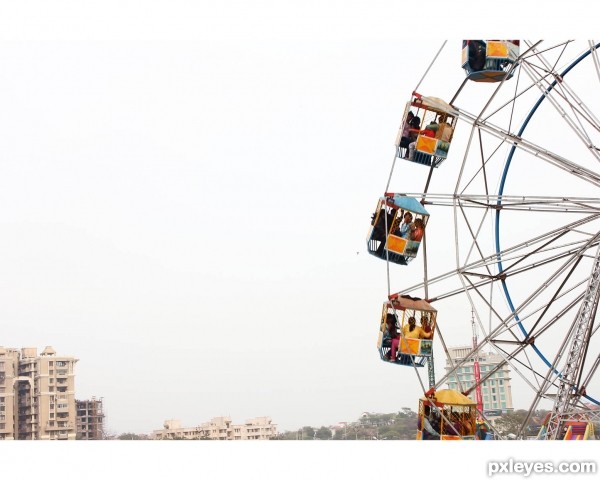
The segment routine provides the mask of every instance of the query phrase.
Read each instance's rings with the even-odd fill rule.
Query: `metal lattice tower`
[[[593,270],[588,283],[584,298],[577,315],[567,359],[559,380],[558,391],[552,412],[548,422],[546,438],[555,440],[560,433],[563,418],[575,405],[581,394],[579,379],[585,357],[586,349],[598,304],[600,297],[600,248],[596,253]]]
[[[429,358],[427,362],[428,366],[428,375],[429,387],[430,389],[435,387],[435,375],[434,364],[434,360],[433,353],[430,358]]]

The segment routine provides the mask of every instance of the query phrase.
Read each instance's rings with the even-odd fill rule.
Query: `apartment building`
[[[81,440],[102,440],[104,436],[104,423],[103,400],[93,397],[88,400],[76,400],[77,423],[76,434],[76,439]]]
[[[153,431],[152,438],[157,440],[180,439],[199,440],[197,439],[214,440],[267,440],[277,435],[277,429],[275,424],[273,424],[270,417],[258,417],[248,420],[243,424],[233,424],[230,417],[216,417],[196,427],[181,427],[181,422],[178,420],[165,420],[163,430]]]
[[[18,350],[10,348],[0,347],[0,440],[11,440],[16,438],[16,422],[12,419],[15,419],[17,400],[16,392],[14,387],[15,381],[19,375],[19,361],[20,355]]]
[[[48,346],[38,356],[36,348],[27,348],[17,349],[0,347],[0,415],[0,439],[38,440],[43,439],[70,440],[76,438],[76,419],[74,377],[74,366],[78,359],[72,357],[58,356],[52,347]]]
[[[271,417],[257,417],[246,421],[244,425],[233,425],[232,429],[233,431],[233,440],[267,440],[277,435],[277,430],[276,425],[272,424]]]
[[[509,365],[505,364],[482,383],[481,388],[483,403],[483,409],[490,415],[499,414],[513,410],[510,370]],[[447,381],[448,388],[463,391],[473,386],[475,382],[474,365],[474,358],[470,357]],[[504,360],[502,356],[491,352],[479,352],[480,378],[484,378]],[[468,356],[472,348],[468,346],[449,348],[449,356],[454,362],[461,361]],[[446,374],[451,370],[450,360],[446,359]],[[476,394],[474,389],[468,396],[476,402]]]

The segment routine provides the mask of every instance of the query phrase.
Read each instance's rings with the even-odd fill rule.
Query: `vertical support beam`
[[[429,388],[431,389],[435,387],[435,376],[434,365],[434,361],[433,352],[432,355],[427,359],[428,369],[428,374]]]

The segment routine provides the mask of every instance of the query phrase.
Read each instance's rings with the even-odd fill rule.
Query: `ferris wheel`
[[[389,361],[390,354],[385,343],[386,324],[395,316],[400,337],[390,349],[400,353],[392,362],[414,368],[423,387],[425,403],[453,377],[459,379],[459,391],[466,396],[508,364],[529,413],[520,430],[521,437],[536,408],[551,410],[539,436],[545,439],[565,438],[565,428],[573,422],[594,417],[594,407],[600,404],[600,335],[596,318],[600,292],[600,119],[600,61],[595,42],[496,41],[472,40],[463,42],[462,68],[467,72],[450,97],[442,99],[423,89],[435,89],[436,60],[446,54],[444,45],[407,103],[396,145],[396,151],[386,190],[376,206],[367,238],[368,252],[387,262],[388,295],[380,322],[379,350],[383,360]],[[457,372],[485,350],[503,358],[497,367],[462,385]],[[423,189],[396,193],[394,179],[407,163],[422,165]],[[448,347],[453,337],[471,338],[472,324],[476,323],[480,338],[460,360],[451,358]],[[408,319],[421,316],[435,320],[430,337],[406,338]],[[446,355],[449,366],[442,375],[434,375],[434,356]],[[401,284],[393,279],[398,269],[410,269],[411,275],[400,274]],[[422,380],[419,367],[427,365],[428,382]],[[416,227],[424,230],[416,237],[405,230]],[[469,432],[454,430],[456,436],[470,438]],[[472,415],[475,408],[470,404],[462,410]],[[422,274],[422,281],[406,282]]]

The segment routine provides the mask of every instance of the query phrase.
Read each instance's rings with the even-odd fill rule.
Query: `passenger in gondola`
[[[416,116],[412,119],[410,124],[409,135],[410,142],[408,146],[408,160],[412,160],[414,153],[417,138],[420,132],[421,121],[420,117]]]
[[[422,219],[420,218],[415,219],[415,220],[411,229],[410,240],[419,242],[421,241],[424,234],[424,224]]]
[[[420,327],[416,325],[416,320],[414,316],[410,316],[408,320],[408,324],[403,327],[403,334],[405,338],[411,339],[430,339],[434,332],[426,332]]]
[[[376,220],[377,212],[372,215],[371,219],[371,223],[374,227],[371,239],[381,242],[376,250],[377,255],[383,256],[384,248],[388,232],[392,227],[396,211],[394,208],[388,213],[385,207],[380,210],[379,215]]]
[[[371,224],[375,227],[372,235],[372,239],[380,241],[385,239],[385,216],[386,212],[384,207],[380,211],[378,216],[377,212],[373,213],[371,219]]]
[[[486,45],[484,41],[480,40],[470,40],[469,43],[468,53],[469,59],[469,66],[473,72],[480,71],[484,68],[486,59]]]
[[[450,411],[447,416],[448,420],[444,426],[444,433],[448,435],[452,435],[456,436],[458,435],[462,435],[462,423],[460,420],[460,416],[458,412],[454,412]]]
[[[475,434],[474,428],[470,417],[469,414],[463,414],[463,417],[461,423],[463,431],[463,435],[466,436],[474,436]]]
[[[394,234],[403,238],[409,238],[410,232],[412,231],[413,225],[412,221],[414,216],[408,211],[404,213],[402,222],[394,232]]]
[[[421,121],[420,117],[416,116],[414,116],[412,120],[410,122],[409,134],[409,138],[411,142],[416,141],[418,135],[421,127]]]
[[[424,135],[432,138],[436,136],[436,133],[439,127],[438,123],[434,120],[432,120],[425,128],[422,133]]]
[[[394,314],[388,313],[386,319],[386,329],[384,333],[384,340],[389,339],[391,345],[391,349],[386,355],[386,359],[389,361],[395,362],[396,358],[396,353],[398,348],[399,340],[399,335],[396,323],[396,318]]]
[[[453,128],[447,121],[447,115],[440,115],[438,119],[439,123],[438,128],[436,134],[436,138],[444,142],[450,142],[451,137],[452,139]]]
[[[400,147],[406,149],[406,152],[403,158],[408,158],[408,146],[411,141],[410,136],[411,121],[413,120],[414,116],[413,112],[409,111],[407,115],[407,119],[403,126],[402,134],[400,143]]]
[[[432,328],[429,316],[427,314],[423,313],[420,320],[422,330],[426,333],[430,333],[432,332]]]
[[[422,436],[423,440],[440,440],[439,426],[439,422],[437,422],[437,429],[435,424],[435,420],[431,413],[431,409],[429,405],[425,405],[424,408]]]

